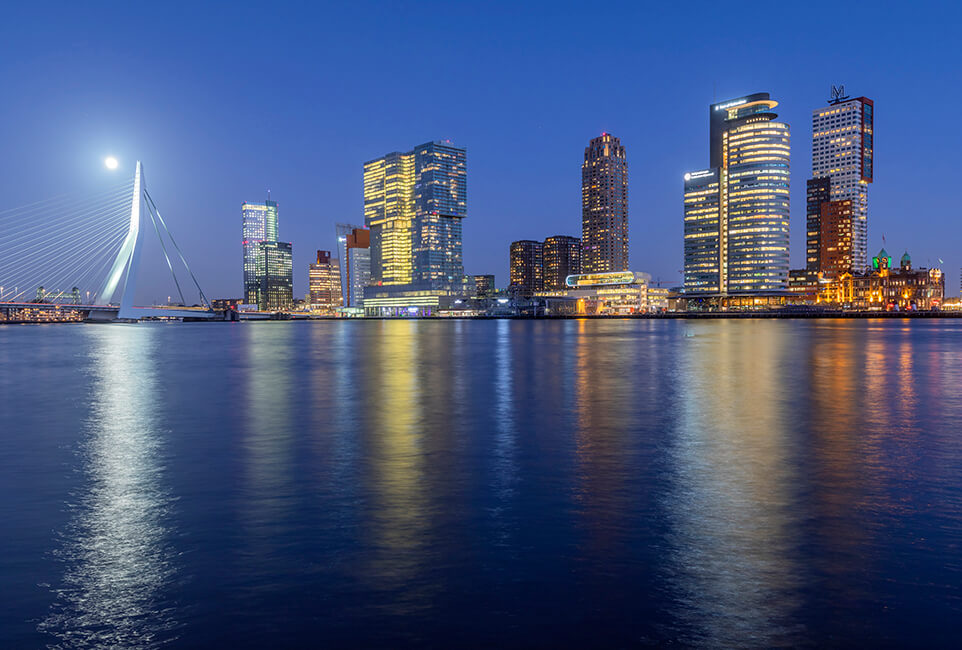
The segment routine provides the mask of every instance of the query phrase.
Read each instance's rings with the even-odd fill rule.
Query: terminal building
[[[944,301],[944,275],[940,269],[913,268],[910,255],[906,252],[902,257],[898,267],[893,266],[893,259],[884,248],[872,260],[872,268],[860,273],[845,273],[830,283],[819,293],[818,302],[831,304],[850,309],[873,311],[924,311],[940,309]]]
[[[584,315],[629,315],[661,310],[667,307],[667,289],[655,289],[650,286],[651,276],[646,273],[628,271],[578,274],[567,276],[564,291],[543,291],[538,296],[548,298],[566,298],[574,303],[570,313]],[[556,305],[554,309],[559,310],[561,305]]]

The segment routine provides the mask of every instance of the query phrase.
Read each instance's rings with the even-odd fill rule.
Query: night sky
[[[793,132],[792,265],[804,264],[805,181],[810,175],[811,111],[825,104],[832,84],[845,84],[847,94],[873,98],[876,111],[875,181],[869,192],[869,250],[873,255],[883,243],[896,258],[907,248],[918,266],[945,260],[947,295],[959,295],[962,231],[957,170],[962,138],[956,114],[962,101],[959,3],[655,3],[477,3],[181,3],[36,3],[4,7],[1,66],[4,89],[0,112],[4,156],[0,157],[0,210],[69,192],[89,192],[119,180],[101,164],[105,155],[116,155],[127,174],[141,158],[151,192],[210,298],[241,295],[240,204],[264,199],[269,188],[280,206],[280,237],[294,243],[295,296],[307,292],[307,267],[316,249],[333,249],[335,222],[363,223],[362,162],[431,140],[448,139],[468,149],[468,216],[464,224],[465,272],[493,274],[505,286],[511,240],[580,233],[580,165],[587,140],[606,130],[621,138],[628,154],[631,266],[676,287],[682,266],[682,177],[685,171],[708,167],[708,103],[755,92],[769,91]],[[158,264],[143,268],[143,290],[151,300],[167,291],[167,271]]]

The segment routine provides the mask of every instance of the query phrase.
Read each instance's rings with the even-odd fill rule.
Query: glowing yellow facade
[[[364,209],[365,223],[371,230],[371,283],[386,285],[409,284],[412,280],[412,242],[414,213],[414,153],[395,153],[364,163]]]

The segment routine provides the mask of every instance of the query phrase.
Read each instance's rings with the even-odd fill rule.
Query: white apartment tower
[[[873,181],[874,111],[873,101],[865,97],[850,98],[843,96],[844,87],[833,88],[833,97],[828,106],[813,111],[812,128],[812,179],[830,178],[830,201],[851,201],[852,219],[852,264],[855,269],[862,270],[868,265],[867,242],[867,201],[868,185]],[[809,239],[818,234],[810,232]]]

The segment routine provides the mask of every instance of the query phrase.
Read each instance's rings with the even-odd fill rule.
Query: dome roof
[[[906,251],[901,258],[901,264],[903,265],[910,264],[911,262],[911,258],[908,252]]]
[[[881,258],[886,258],[890,257],[889,253],[886,251],[884,247],[883,247],[879,253],[877,258],[883,259]]]

